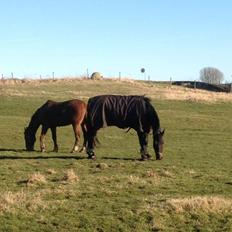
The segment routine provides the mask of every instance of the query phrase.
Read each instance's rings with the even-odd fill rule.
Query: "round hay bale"
[[[92,72],[91,79],[95,80],[99,80],[103,79],[103,77],[100,72],[94,72],[93,74]]]

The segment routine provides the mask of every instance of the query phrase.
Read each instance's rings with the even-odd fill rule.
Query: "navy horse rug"
[[[128,128],[132,128],[137,132],[141,149],[141,158],[144,160],[151,158],[147,151],[148,139],[148,134],[152,128],[153,134],[153,145],[156,155],[156,159],[162,159],[163,145],[163,139],[164,131],[160,127],[160,121],[158,116],[155,110],[150,101],[150,99],[144,96],[139,96],[133,95],[129,96],[115,95],[103,95],[90,98],[87,105],[87,141],[87,152],[90,158],[95,158],[94,149],[94,142],[98,129],[108,126],[116,126],[123,129]]]

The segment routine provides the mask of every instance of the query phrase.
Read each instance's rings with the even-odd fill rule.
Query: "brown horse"
[[[36,139],[35,134],[41,124],[42,128],[40,138],[40,146],[41,152],[44,152],[45,150],[44,138],[49,128],[51,129],[53,142],[54,142],[54,147],[53,151],[58,152],[57,138],[56,133],[56,127],[64,126],[72,124],[75,136],[75,142],[73,148],[71,152],[78,151],[78,142],[80,138],[80,131],[82,127],[84,139],[83,146],[81,150],[85,149],[86,143],[86,110],[87,106],[83,101],[76,99],[67,101],[63,102],[57,102],[49,100],[43,105],[39,108],[36,111],[31,118],[29,126],[25,128],[24,135],[25,140],[26,150],[30,151],[34,151],[34,146]]]

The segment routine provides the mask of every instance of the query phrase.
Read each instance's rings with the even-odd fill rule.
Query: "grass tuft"
[[[102,170],[107,169],[109,166],[105,163],[99,163],[95,166],[98,168]]]
[[[14,213],[18,210],[20,209],[22,210],[26,210],[32,213],[32,212],[36,212],[37,209],[45,209],[46,207],[44,203],[41,198],[41,193],[37,193],[33,195],[29,194],[31,193],[26,193],[22,191],[17,192],[13,192],[10,191],[6,192],[1,193],[0,198],[0,213],[2,214],[7,212],[10,213]]]
[[[38,172],[39,173],[34,173],[31,175],[29,177],[26,182],[26,183],[28,186],[33,185],[38,185],[43,184],[47,182],[46,179],[46,177]]]
[[[62,179],[62,181],[64,181],[68,183],[72,183],[79,182],[79,178],[75,173],[73,169],[68,169],[65,173]]]
[[[54,169],[50,168],[47,170],[47,174],[52,175],[57,173]]]
[[[170,171],[166,170],[162,170],[159,175],[162,177],[172,178],[174,176]]]
[[[161,180],[160,179],[160,175],[156,172],[152,170],[148,170],[144,173],[146,174],[143,174],[144,179],[145,178],[147,178],[157,181]]]
[[[223,197],[217,196],[206,196],[200,197],[202,196],[198,196],[194,197],[178,199],[171,199],[167,200],[168,205],[172,207],[177,213],[190,212],[202,211],[208,213],[216,213],[232,211],[232,199],[228,199]]]
[[[142,178],[141,178],[138,176],[133,175],[129,175],[128,178],[128,184],[132,185],[137,184],[146,184],[146,181]]]

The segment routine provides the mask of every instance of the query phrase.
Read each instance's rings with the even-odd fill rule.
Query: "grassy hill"
[[[149,82],[105,80],[101,81],[69,79],[71,80],[23,81],[0,81],[0,231],[159,231],[232,231],[232,161],[231,157],[232,131],[232,94],[211,93]],[[28,123],[33,112],[48,99],[59,100],[65,100],[73,98],[79,98],[85,101],[92,95],[107,94],[144,94],[151,98],[160,118],[162,127],[166,128],[165,143],[165,155],[163,161],[155,161],[154,153],[150,143],[149,150],[154,158],[150,161],[140,163],[139,146],[137,136],[132,129],[129,133],[114,127],[105,128],[99,131],[99,139],[102,144],[96,149],[97,161],[86,160],[87,155],[79,153],[70,154],[74,139],[73,132],[71,126],[58,128],[58,142],[60,149],[59,153],[53,153],[50,132],[46,136],[47,153],[33,152],[24,151],[23,129]],[[35,149],[40,150],[37,141]]]

